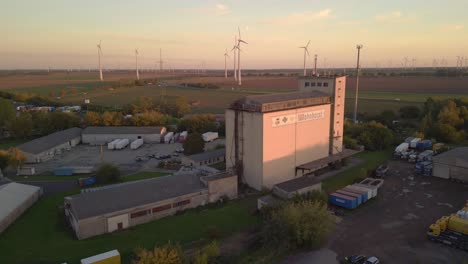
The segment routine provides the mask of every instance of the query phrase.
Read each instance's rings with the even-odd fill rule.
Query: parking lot
[[[414,165],[403,161],[389,161],[390,169],[383,186],[379,191],[377,199],[369,202],[353,211],[345,212],[342,222],[338,224],[334,233],[328,244],[328,248],[337,253],[340,259],[353,254],[375,255],[384,263],[468,263],[468,253],[463,251],[429,241],[426,237],[426,233],[429,226],[442,216],[451,214],[462,208],[468,198],[468,185],[457,183],[434,177],[419,176],[414,173]]]
[[[136,150],[132,150],[128,147],[121,150],[108,150],[106,146],[102,146],[102,154],[100,146],[79,145],[69,151],[63,153],[46,162],[34,165],[37,174],[53,172],[55,168],[63,166],[96,166],[102,162],[111,163],[119,166],[121,170],[124,174],[128,174],[143,170],[148,171],[155,170],[160,161],[154,158],[148,156],[169,155],[175,154],[176,150],[183,148],[181,143],[174,143],[172,144],[145,144]],[[219,139],[205,144],[205,149],[209,150],[214,148],[219,144],[224,144],[224,139]],[[142,161],[137,161],[138,157]]]

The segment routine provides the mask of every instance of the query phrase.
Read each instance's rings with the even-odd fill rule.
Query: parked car
[[[365,264],[379,264],[380,262],[378,258],[374,256],[369,257],[366,261]]]
[[[385,177],[389,169],[388,165],[387,164],[383,164],[381,165],[376,169],[375,173],[375,177],[377,178],[381,178]]]
[[[345,257],[345,259],[346,263],[353,264],[361,264],[365,263],[366,259],[366,256],[360,255],[351,255],[353,256]]]

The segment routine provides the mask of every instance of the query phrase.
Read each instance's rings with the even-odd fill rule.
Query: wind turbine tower
[[[317,76],[317,64],[318,56],[319,55],[315,54],[314,59],[314,76]]]
[[[227,58],[229,57],[227,49],[226,50],[224,55],[225,59],[225,78],[226,80],[228,76],[227,73]]]
[[[239,86],[242,85],[241,74],[241,62],[240,58],[241,48],[241,43],[248,44],[246,41],[242,40],[241,35],[240,29],[238,26],[239,37],[237,45],[238,53],[238,84]]]
[[[356,47],[358,51],[357,58],[356,77],[356,87],[355,98],[354,115],[354,119],[353,117],[354,123],[357,123],[357,117],[358,99],[359,80],[360,68],[360,52],[363,47],[363,45],[362,44],[358,44]]]
[[[101,40],[97,46],[98,52],[98,64],[100,76],[100,81],[103,81],[103,76],[101,62],[101,56],[103,53],[102,54],[101,44]]]
[[[160,47],[160,58],[159,62],[160,66],[160,72],[164,71],[163,70],[163,65],[162,54],[162,50]]]
[[[233,47],[231,51],[233,51],[234,54],[233,55],[234,63],[233,68],[234,74],[233,74],[235,81],[237,81],[237,77],[236,64],[236,58],[237,42],[237,36],[235,36],[235,42]]]
[[[137,80],[141,79],[139,77],[138,60],[138,56],[139,54],[138,49],[135,49],[135,53],[136,65],[136,76]]]
[[[298,47],[304,49],[304,55],[303,72],[303,76],[306,76],[307,75],[306,68],[306,55],[309,56],[309,54],[308,47],[310,43],[310,39],[307,44],[308,45],[306,45],[302,47]]]

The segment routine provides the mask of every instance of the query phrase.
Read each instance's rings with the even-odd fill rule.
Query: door
[[[117,229],[119,230],[123,229],[123,223],[121,222],[120,221],[117,225]]]

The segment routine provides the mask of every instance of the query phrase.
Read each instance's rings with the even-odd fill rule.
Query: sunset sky
[[[319,65],[329,67],[339,67],[352,66],[355,62],[357,42],[364,45],[362,58],[364,67],[400,66],[404,57],[415,58],[419,66],[432,66],[433,59],[446,59],[450,65],[454,65],[458,55],[468,57],[468,1],[464,0],[335,0],[331,1],[239,0],[224,1],[198,0],[157,1],[153,0],[114,1],[70,0],[17,0],[0,2],[0,69],[31,68],[97,68],[97,43],[102,42],[104,68],[129,68],[134,66],[134,49],[139,48],[142,68],[153,68],[159,57],[159,48],[163,49],[163,59],[174,68],[195,68],[204,61],[207,68],[224,68],[224,51],[233,47],[237,26],[241,27],[242,37],[250,44],[243,46],[242,63],[244,68],[302,68],[303,53],[299,47],[311,40],[309,66],[312,65],[313,54],[319,54]],[[228,65],[232,67],[232,54]]]

